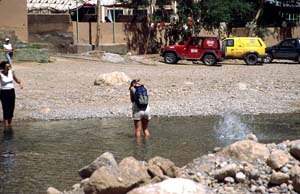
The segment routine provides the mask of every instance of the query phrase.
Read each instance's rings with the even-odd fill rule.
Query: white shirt
[[[12,45],[11,43],[7,43],[9,44],[4,44],[3,46],[6,50],[11,51],[13,50]]]
[[[13,81],[13,74],[12,70],[9,70],[7,75],[3,74],[3,72],[0,72],[1,80],[1,90],[7,90],[12,89],[14,88]]]

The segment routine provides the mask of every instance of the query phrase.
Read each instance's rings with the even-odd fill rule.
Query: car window
[[[189,44],[190,45],[194,46],[199,45],[201,45],[201,41],[202,42],[200,38],[192,38],[192,39]]]
[[[296,47],[296,40],[286,40],[282,42],[281,47],[286,48],[292,48]]]
[[[258,40],[260,39],[256,39],[252,38],[253,39],[248,39],[247,44],[247,46],[256,47],[261,47],[262,45],[260,41]]]
[[[234,46],[234,40],[232,39],[228,39],[230,40],[226,40],[225,46]]]
[[[263,46],[261,42],[262,41],[258,39],[258,42],[260,46]]]
[[[251,44],[255,44],[256,43],[256,39],[250,39],[247,41]]]

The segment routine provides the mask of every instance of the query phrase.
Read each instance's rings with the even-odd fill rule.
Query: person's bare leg
[[[8,125],[11,125],[12,123],[12,119],[8,119]]]
[[[4,126],[8,126],[9,124],[9,122],[6,118],[3,122]]]
[[[142,123],[140,120],[134,120],[135,128],[135,134],[138,139],[141,135]]]
[[[145,136],[148,137],[150,136],[150,133],[148,129],[148,125],[149,121],[147,119],[143,119],[141,120],[142,124],[142,128]]]
[[[3,124],[4,132],[5,134],[8,130],[9,124],[8,125],[8,120],[3,120]]]

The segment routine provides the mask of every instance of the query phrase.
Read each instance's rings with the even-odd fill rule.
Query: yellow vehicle
[[[262,39],[257,37],[234,37],[232,38],[227,38],[223,40],[223,51],[224,51],[223,55],[225,59],[242,59],[249,65],[253,65],[257,64],[259,58],[261,58],[262,60],[261,59],[262,63],[264,58],[266,54],[265,53],[266,46]]]

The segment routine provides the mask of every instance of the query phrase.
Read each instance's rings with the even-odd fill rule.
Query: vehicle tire
[[[272,54],[267,53],[267,55],[263,58],[263,62],[266,63],[271,63],[273,61],[273,57]]]
[[[206,65],[210,65],[208,66],[212,65],[215,65],[217,61],[216,58],[213,54],[207,54],[202,58],[202,62]]]
[[[170,64],[176,64],[178,61],[176,54],[171,52],[167,52],[166,54],[165,52],[164,59],[165,63]]]
[[[298,63],[300,63],[300,54],[298,57]]]
[[[258,56],[255,54],[253,53],[249,53],[251,54],[247,54],[246,58],[245,56],[245,61],[247,65],[256,65],[258,61]]]

